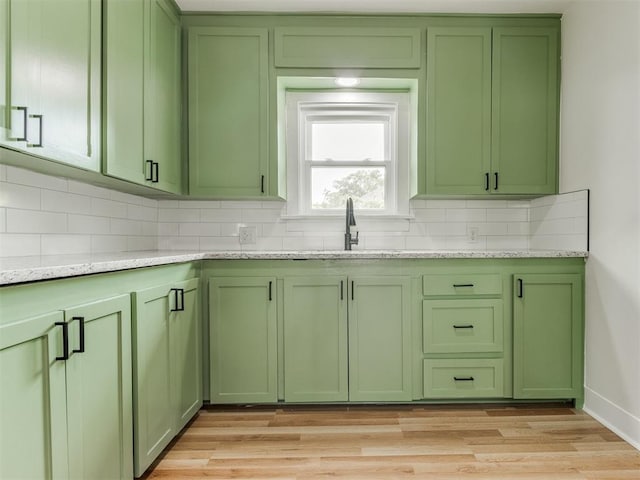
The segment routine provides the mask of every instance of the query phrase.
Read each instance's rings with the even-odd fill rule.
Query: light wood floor
[[[586,414],[561,405],[547,406],[459,406],[361,407],[208,409],[201,412],[145,477],[151,479],[242,479],[298,480],[335,478],[365,480],[418,478],[431,480],[446,479],[544,479],[548,480],[579,479],[640,479],[640,453]]]

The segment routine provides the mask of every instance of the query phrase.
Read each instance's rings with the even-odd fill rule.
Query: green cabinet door
[[[103,38],[104,52],[103,173],[112,176],[173,193],[180,193],[182,181],[181,144],[181,50],[179,17],[169,0],[107,0],[104,5],[105,18]]]
[[[67,382],[67,405],[69,448],[69,478],[78,480],[92,478],[131,479],[133,472],[132,391],[131,383],[131,310],[129,294],[120,296],[65,310],[65,320],[69,326],[69,347],[72,353],[66,364]]]
[[[212,277],[209,281],[210,329],[211,362],[210,369],[210,398],[212,403],[232,403],[277,402],[277,336],[276,279],[272,277]]]
[[[172,366],[171,376],[173,385],[172,391],[175,396],[174,404],[176,409],[176,432],[180,431],[197,412],[202,405],[202,367],[200,314],[199,279],[191,279],[174,285],[174,295],[174,311],[170,315]]]
[[[568,398],[581,399],[583,395],[583,298],[582,276],[578,274],[515,274],[514,279],[514,343],[513,347],[514,369],[514,398],[523,399]]]
[[[181,27],[179,17],[170,0],[148,0],[145,28],[148,22],[148,33],[145,38],[150,41],[145,50],[145,76],[144,95],[145,99],[144,120],[144,161],[148,166],[150,161],[155,162],[150,173],[152,177],[152,186],[168,192],[180,193],[182,185],[181,138]]]
[[[493,28],[492,136],[492,191],[499,193],[553,194],[557,192],[559,73],[558,29],[553,28],[520,27],[516,28]]]
[[[100,82],[101,57],[100,53],[101,5],[100,0],[4,0],[2,17],[7,28],[3,33],[4,60],[3,71],[5,85],[3,107],[5,129],[0,141],[5,146],[39,156],[86,169],[98,171],[100,166]]]
[[[63,478],[68,478],[67,420],[65,376],[65,362],[56,358],[63,356],[62,326],[64,319],[62,311],[48,314],[0,326],[0,424],[0,478],[25,480]]]
[[[489,188],[487,184],[490,171],[491,99],[491,28],[434,27],[427,30],[427,127],[426,194],[485,194]]]
[[[188,35],[189,159],[189,187],[191,195],[222,197],[259,197],[271,193],[268,185],[277,179],[269,171],[269,135],[268,32],[266,28],[190,27]]]
[[[136,476],[141,475],[172,439],[174,434],[175,417],[171,402],[173,396],[171,378],[170,317],[169,313],[171,306],[170,302],[173,298],[170,285],[162,285],[133,293],[135,309],[133,323],[134,364],[133,375],[134,401],[134,471]]]
[[[408,401],[412,400],[411,369],[411,352],[410,281],[408,277],[355,277],[349,279],[349,401]]]
[[[347,316],[347,276],[322,275],[307,277],[290,277],[284,279],[284,396],[286,402],[300,402],[347,401],[349,397],[348,393]]]

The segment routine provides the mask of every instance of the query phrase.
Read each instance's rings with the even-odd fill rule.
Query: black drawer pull
[[[472,283],[468,283],[470,284],[453,284],[454,289],[455,288],[468,287],[474,287],[474,284]]]
[[[517,297],[519,298],[523,298],[523,280],[521,279],[517,279],[518,289]]]
[[[467,377],[458,377],[454,376],[454,381],[474,381],[474,377],[471,376]]]
[[[472,329],[475,327],[472,325],[453,325],[453,328],[456,329]]]
[[[172,288],[171,290],[174,294],[174,307],[169,310],[173,312],[183,311],[185,310],[184,301],[184,289],[178,288]]]
[[[85,317],[73,317],[71,321],[77,320],[79,323],[79,349],[72,349],[72,353],[85,353]]]
[[[272,301],[272,281],[269,281],[268,286],[268,300],[271,301]]]

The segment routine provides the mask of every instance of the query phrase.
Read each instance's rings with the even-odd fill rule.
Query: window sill
[[[284,221],[323,221],[327,220],[334,221],[339,219],[344,221],[345,217],[345,213],[339,214],[331,214],[309,215],[283,215],[279,218]],[[413,220],[415,216],[407,214],[368,214],[355,212],[356,221],[362,220],[366,222],[367,220],[376,221],[382,221]]]

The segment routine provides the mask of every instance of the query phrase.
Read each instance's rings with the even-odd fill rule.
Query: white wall
[[[591,248],[586,270],[586,410],[640,448],[640,1],[583,1],[572,3],[564,13],[563,26],[560,177],[562,192],[586,188],[591,189]]]

